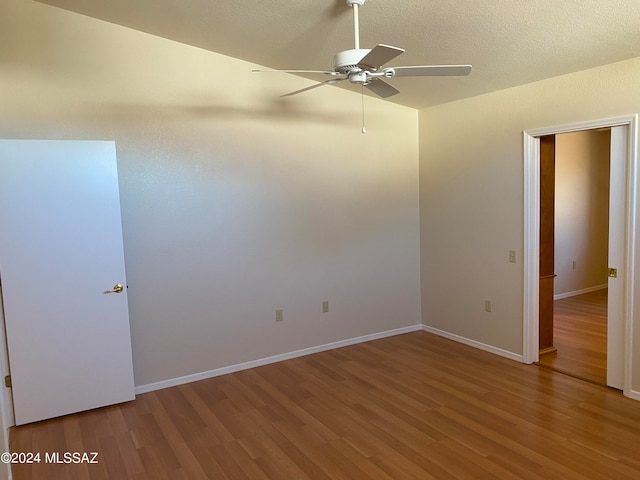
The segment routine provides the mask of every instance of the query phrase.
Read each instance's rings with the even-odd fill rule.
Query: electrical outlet
[[[491,300],[486,299],[485,302],[485,311],[487,312],[491,312],[492,310],[492,304]]]
[[[280,322],[283,321],[283,310],[281,309],[277,309],[276,312],[276,322]]]
[[[509,250],[509,262],[512,263],[516,263],[516,250]]]
[[[327,301],[323,301],[322,304],[322,313],[328,313],[329,311],[329,302]]]

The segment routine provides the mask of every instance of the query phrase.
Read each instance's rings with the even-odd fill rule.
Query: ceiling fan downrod
[[[360,49],[359,28],[359,7],[363,5],[366,0],[346,0],[346,4],[353,9],[354,15],[354,27],[355,49]]]

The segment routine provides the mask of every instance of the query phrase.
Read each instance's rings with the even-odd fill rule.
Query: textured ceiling
[[[633,57],[640,56],[640,0],[368,0],[360,10],[361,47],[370,48],[380,43],[402,47],[407,51],[387,65],[473,64],[471,75],[467,77],[397,78],[389,81],[403,93],[392,97],[388,101],[419,108],[477,95]],[[352,9],[346,6],[345,0],[266,0],[258,1],[212,0],[44,0],[42,2],[167,38],[273,68],[331,70],[333,54],[354,47]],[[315,95],[313,90],[302,95]]]

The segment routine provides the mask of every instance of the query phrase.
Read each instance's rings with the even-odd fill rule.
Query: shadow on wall
[[[263,105],[256,108],[210,104],[205,104],[175,107],[178,111],[202,118],[213,117],[219,117],[239,119],[251,119],[256,118],[286,121],[290,120],[345,125],[352,121],[337,113],[324,112],[308,107],[303,103],[285,98],[275,97],[266,103],[262,100]]]
[[[210,98],[199,100],[191,100],[182,104],[173,104],[113,103],[97,105],[92,109],[91,122],[97,121],[109,123],[116,122],[123,122],[138,123],[139,119],[162,118],[181,122],[188,119],[199,121],[216,120],[235,121],[268,120],[284,122],[304,122],[337,125],[346,125],[353,122],[352,118],[342,115],[337,111],[335,113],[309,108],[308,104],[279,97],[275,97],[266,101],[262,98],[256,100],[256,106],[226,105]]]

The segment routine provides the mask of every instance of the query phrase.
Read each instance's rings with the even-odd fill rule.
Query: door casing
[[[634,278],[633,259],[635,258],[636,196],[638,185],[636,162],[637,156],[637,115],[623,116],[524,131],[524,258],[523,299],[523,362],[528,364],[538,361],[539,322],[538,302],[539,298],[539,258],[540,246],[539,242],[540,226],[539,212],[540,206],[540,136],[552,135],[592,129],[622,126],[627,126],[626,166],[625,219],[624,273],[621,279],[624,299],[622,319],[624,336],[623,369],[623,394],[635,398],[631,389],[632,367],[631,363],[632,351],[632,315],[634,303]]]

